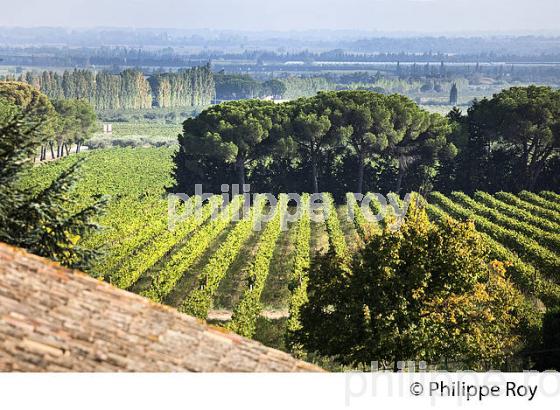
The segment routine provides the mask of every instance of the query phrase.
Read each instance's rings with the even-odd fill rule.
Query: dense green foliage
[[[28,119],[34,122],[37,128],[36,135],[44,142],[50,139],[54,136],[57,125],[57,117],[53,105],[47,96],[36,89],[22,82],[10,81],[0,81],[0,97],[3,101],[14,105],[17,109],[22,111]]]
[[[154,105],[161,108],[176,107],[203,106],[209,105],[213,100],[215,93],[215,89],[214,78],[209,66],[196,67],[191,69],[181,70],[175,73],[170,73],[156,74],[150,77],[149,80],[154,98]]]
[[[47,147],[49,145],[52,159],[69,154],[71,144],[76,144],[76,152],[79,152],[81,145],[90,138],[93,133],[96,122],[96,116],[92,106],[86,101],[82,99],[62,99],[51,101],[42,93],[24,82],[8,81],[0,81],[0,99],[13,104],[35,122],[38,128],[37,132],[42,138],[39,159],[44,160],[47,156]],[[56,142],[56,156],[53,150]]]
[[[30,86],[17,85],[18,95],[33,96],[26,104],[7,98],[0,97],[0,240],[26,249],[33,253],[50,258],[67,266],[86,269],[90,264],[97,251],[82,246],[81,238],[90,231],[98,227],[91,220],[99,213],[102,201],[96,200],[89,204],[81,204],[76,202],[71,194],[72,189],[77,180],[76,172],[81,162],[73,162],[68,168],[57,174],[44,186],[33,191],[25,189],[21,184],[22,178],[33,169],[33,160],[38,149],[50,136],[44,133],[53,121],[50,117],[51,113],[49,104],[45,97],[36,93]]]
[[[558,167],[560,144],[560,91],[545,87],[532,86],[528,87],[515,87],[501,92],[488,99],[476,100],[465,117],[457,111],[452,112],[449,117],[454,125],[454,132],[450,139],[459,147],[459,154],[453,165],[446,168],[446,172],[441,174],[441,184],[437,188],[446,191],[457,190],[469,192],[480,190],[491,192],[502,191],[516,192],[525,189],[557,189],[560,176]]]
[[[255,191],[266,192],[331,191],[339,198],[344,196],[351,185],[361,191],[375,188],[374,174],[385,171],[395,184],[397,189],[423,186],[429,183],[440,160],[453,158],[456,148],[445,139],[448,128],[446,120],[437,114],[430,114],[405,97],[395,95],[387,96],[365,91],[323,92],[312,98],[304,98],[281,104],[274,104],[261,101],[243,101],[224,103],[205,110],[196,118],[185,121],[183,135],[179,138],[180,150],[176,156],[178,191],[192,192],[195,184],[201,184],[211,192],[219,192],[223,183],[250,183]]]
[[[76,154],[80,151],[81,146],[93,135],[97,119],[92,106],[85,99],[62,99],[54,101],[54,106],[58,116],[58,125],[56,130],[57,152],[57,157],[63,156],[65,148],[67,156],[69,153],[69,148],[72,144],[76,144]],[[45,149],[43,149],[41,159],[45,159]]]
[[[112,74],[106,71],[96,72],[84,69],[66,70],[61,75],[57,72],[45,71],[40,74],[28,72],[19,79],[32,85],[40,90],[53,100],[64,98],[69,99],[85,99],[97,109],[147,108],[152,106],[152,98],[149,84],[141,72],[129,69],[119,74]]]
[[[367,91],[321,92],[315,96],[274,105],[256,101],[230,102],[206,110],[196,119],[186,121],[179,141],[181,148],[176,158],[178,189],[190,193],[195,185],[202,183],[210,192],[218,192],[222,183],[250,183],[254,191],[267,192],[330,191],[340,200],[347,191],[428,191],[434,188],[443,192],[458,190],[472,193],[477,190],[494,192],[500,190],[516,192],[526,189],[554,189],[560,179],[559,137],[560,93],[549,88],[531,86],[503,91],[492,98],[475,102],[464,117],[457,108],[450,112],[446,119],[437,114],[429,114],[411,100],[400,95],[382,95]],[[246,134],[243,145],[233,134]]]
[[[461,224],[449,221],[440,227],[429,222],[423,210],[411,204],[406,220],[399,230],[386,228],[381,235],[373,235],[358,253],[349,272],[335,246],[311,271],[308,288],[309,300],[302,308],[302,328],[298,333],[298,340],[309,350],[336,357],[341,363],[368,365],[373,359],[392,367],[400,360],[427,360],[433,363],[446,358],[463,362],[471,368],[499,365],[512,354],[518,343],[519,323],[518,311],[522,303],[522,296],[503,275],[505,271],[500,263],[489,264],[488,252],[472,223]]]
[[[213,157],[226,164],[233,164],[237,174],[237,183],[241,185],[245,184],[246,167],[249,163],[258,159],[264,154],[263,141],[267,139],[273,126],[274,103],[255,100],[248,100],[216,105],[202,112],[198,117],[186,120],[184,124],[184,135],[178,139],[182,147],[181,153],[188,159],[186,164],[195,174],[199,171],[198,167],[204,165],[199,162],[201,157]]]
[[[65,70],[61,76],[58,72],[44,71],[40,74],[29,72],[21,76],[20,81],[24,81],[36,87],[53,100],[65,99],[84,99],[94,106],[97,110],[138,109],[150,108],[154,106],[161,107],[179,107],[202,106],[210,104],[215,95],[215,87],[212,73],[208,65],[184,70],[175,73],[155,74],[147,79],[141,71],[131,69],[127,69],[117,74],[104,71],[97,72],[85,69]]]

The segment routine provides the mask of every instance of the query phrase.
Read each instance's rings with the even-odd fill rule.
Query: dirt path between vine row
[[[227,321],[231,320],[233,312],[229,310],[211,310],[208,315],[207,320],[220,321]],[[288,310],[263,310],[260,315],[265,318],[271,320],[275,320],[289,317],[288,316]]]

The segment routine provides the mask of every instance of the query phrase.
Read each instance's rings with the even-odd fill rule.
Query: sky
[[[560,0],[47,0],[29,0],[19,1],[1,0],[0,26],[117,27],[202,29],[263,31],[268,30],[294,31],[323,29],[342,30],[366,30],[386,32],[441,33],[460,32],[503,32],[516,33],[546,31],[560,32]]]

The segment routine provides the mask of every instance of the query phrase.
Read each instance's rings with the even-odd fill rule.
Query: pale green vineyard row
[[[253,337],[255,333],[257,319],[262,309],[260,299],[270,268],[272,257],[276,244],[281,232],[282,220],[285,216],[287,201],[287,195],[280,195],[277,207],[274,216],[266,225],[259,241],[258,249],[247,276],[250,283],[248,289],[246,289],[240,301],[234,310],[230,327],[235,332],[247,337]]]

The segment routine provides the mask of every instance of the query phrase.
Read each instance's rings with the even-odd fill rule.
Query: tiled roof
[[[195,371],[199,372],[258,371],[320,371],[320,368],[298,360],[283,352],[273,349],[225,330],[208,325],[204,322],[105,283],[79,272],[64,268],[48,260],[0,243],[0,371]]]

